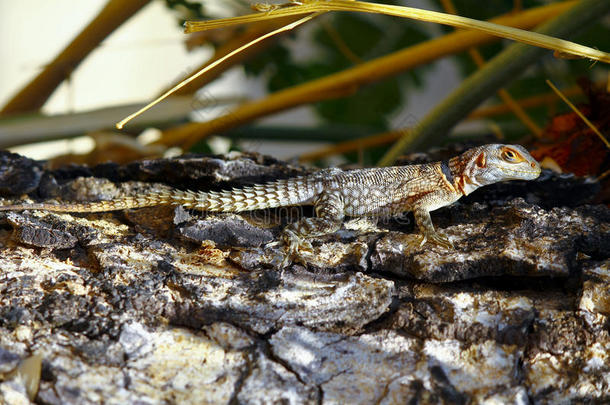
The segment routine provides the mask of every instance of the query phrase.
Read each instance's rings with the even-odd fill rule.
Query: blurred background
[[[461,49],[458,37],[452,45],[420,63],[411,61],[391,72],[373,76],[395,62],[383,58],[413,49],[412,60],[434,40],[453,33],[454,28],[376,14],[336,12],[324,15],[292,31],[268,39],[203,76],[200,81],[164,101],[119,131],[113,125],[220,55],[288,22],[272,20],[185,35],[182,26],[185,20],[215,19],[251,13],[264,7],[245,0],[157,0],[23,1],[0,0],[0,110],[0,147],[38,159],[50,159],[57,165],[72,162],[94,164],[109,160],[120,162],[187,152],[222,153],[232,150],[245,150],[322,165],[350,162],[373,166],[399,137],[418,125],[440,103],[479,68],[471,51]],[[540,58],[525,67],[525,73],[504,79],[505,97],[490,96],[475,110],[462,117],[433,144],[480,139],[497,139],[535,145],[559,171],[563,162],[548,149],[560,143],[552,118],[569,110],[544,81],[550,79],[575,102],[587,104],[588,111],[603,116],[608,90],[608,65],[554,56],[552,51],[543,51]],[[450,12],[486,21],[499,16],[517,21],[522,13],[558,6],[531,23],[532,29],[564,12],[569,3],[538,0],[498,0],[486,3],[472,0],[387,1],[383,3]],[[610,50],[609,17],[602,15],[570,39],[601,50]],[[477,49],[481,65],[509,47],[513,42],[488,38]],[[316,85],[322,78],[332,81],[347,72],[355,75],[342,87],[320,91]],[[296,7],[281,1],[267,1],[263,6]],[[511,103],[520,106],[526,120],[511,108]],[[255,104],[250,113],[239,110],[247,103]],[[588,148],[600,141],[591,133]],[[595,170],[605,169],[605,154]],[[549,127],[554,132],[553,139],[548,138]],[[370,72],[358,73],[369,65]]]

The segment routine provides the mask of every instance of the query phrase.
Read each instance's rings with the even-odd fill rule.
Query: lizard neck
[[[446,178],[453,186],[457,190],[463,194],[461,195],[467,196],[468,195],[483,185],[483,184],[478,183],[474,175],[469,168],[470,166],[468,160],[462,158],[462,156],[457,156],[441,162],[441,169]]]

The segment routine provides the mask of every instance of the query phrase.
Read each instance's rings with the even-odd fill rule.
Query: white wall
[[[143,101],[155,95],[174,79],[184,74],[189,66],[197,66],[204,58],[207,51],[203,50],[188,54],[181,41],[185,38],[176,20],[160,1],[155,1],[148,5],[114,33],[86,58],[73,75],[70,84],[62,84],[44,107],[45,113],[62,113],[91,109],[116,104]],[[98,12],[106,2],[105,0],[53,0],[0,0],[0,83],[0,105],[6,103],[10,97],[37,74],[41,68],[64,48],[69,42]]]

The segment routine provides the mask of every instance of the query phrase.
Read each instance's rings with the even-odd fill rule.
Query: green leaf
[[[332,35],[333,31],[350,50],[361,59],[366,59],[368,54],[379,45],[383,38],[383,31],[381,27],[374,24],[371,20],[371,16],[348,13],[337,13],[330,19],[325,20],[327,24],[322,24],[320,28],[313,37],[318,46],[326,48],[327,54],[331,59],[330,63],[342,68],[354,64],[346,55],[341,53]]]
[[[316,104],[316,110],[325,119],[332,122],[356,124],[383,128],[387,128],[387,118],[397,107],[401,105],[402,97],[399,84],[397,79],[393,78],[361,88],[355,95],[339,99],[324,101]]]

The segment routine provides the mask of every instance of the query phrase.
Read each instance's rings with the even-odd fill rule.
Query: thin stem
[[[547,79],[546,82],[549,86],[580,118],[584,121],[586,125],[590,127],[593,132],[599,137],[606,146],[610,149],[610,143],[606,138],[592,122],[569,100],[551,81]]]
[[[377,13],[448,25],[458,28],[481,31],[485,33],[544,48],[554,50],[558,52],[610,63],[610,54],[598,50],[544,34],[526,31],[514,28],[454,15],[415,8],[365,2],[353,0],[311,0],[297,6],[281,8],[267,12],[210,21],[198,22],[186,21],[185,26],[185,32],[192,32],[216,28],[234,24],[240,24],[286,16],[325,11],[347,11]]]

